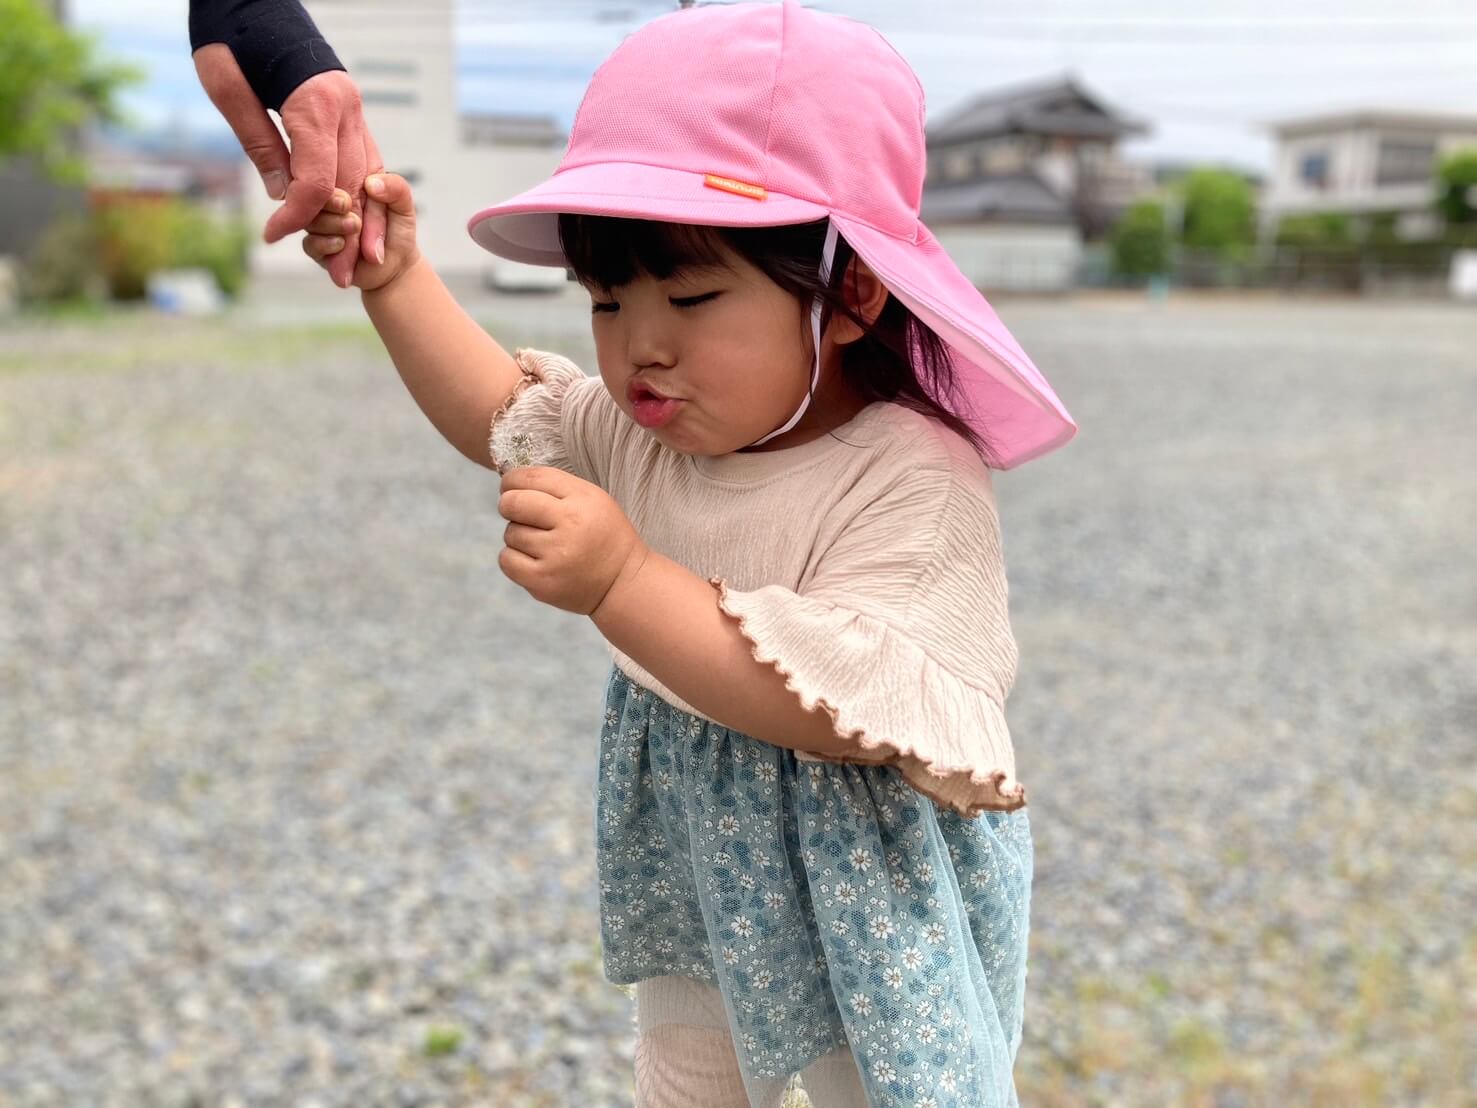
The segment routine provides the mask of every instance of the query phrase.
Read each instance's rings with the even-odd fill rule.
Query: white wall
[[[1392,126],[1351,125],[1319,134],[1300,135],[1280,141],[1275,157],[1274,170],[1261,200],[1263,222],[1270,226],[1281,214],[1326,211],[1416,210],[1430,207],[1433,191],[1432,182],[1379,186],[1375,182],[1380,139],[1400,137],[1404,134],[1428,135],[1430,130],[1407,130]],[[1327,189],[1313,188],[1301,179],[1300,167],[1305,155],[1325,150],[1330,157]],[[1477,145],[1477,129],[1471,132],[1449,131],[1437,137],[1437,162],[1447,152],[1460,147]]]
[[[456,58],[451,5],[438,4],[421,7],[389,0],[309,0],[309,12],[365,96],[364,115],[389,171],[414,175],[419,248],[441,272],[479,273],[490,258],[466,233],[466,220],[478,209],[503,200],[551,175],[563,154],[563,147],[462,146],[456,99]],[[300,234],[270,246],[256,242],[250,262],[254,272],[310,274],[315,268],[302,253]],[[246,167],[247,218],[251,227],[260,228],[277,204],[266,197],[255,171]],[[508,104],[509,112],[524,110],[522,105]]]
[[[934,234],[962,271],[977,287],[988,290],[1029,291],[1062,291],[1074,287],[1082,253],[1081,238],[1075,226],[992,225],[962,226],[932,228]]]

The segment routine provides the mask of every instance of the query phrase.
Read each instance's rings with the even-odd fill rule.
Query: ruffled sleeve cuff
[[[1001,702],[991,693],[936,662],[901,631],[874,617],[810,598],[775,585],[744,592],[730,589],[720,576],[708,580],[718,590],[720,609],[737,621],[757,661],[773,665],[807,710],[823,709],[832,719],[836,735],[855,743],[858,755],[836,757],[797,752],[801,760],[840,763],[895,764],[913,788],[969,819],[986,810],[1010,811],[1026,806],[1026,788],[1016,780],[1013,747]]]
[[[492,461],[500,474],[521,466],[551,466],[581,475],[564,440],[564,405],[566,394],[573,384],[585,379],[585,374],[565,358],[529,349],[518,349],[513,358],[524,376],[493,417],[490,425],[489,450]]]

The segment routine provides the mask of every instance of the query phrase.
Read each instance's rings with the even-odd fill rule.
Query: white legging
[[[683,976],[659,976],[640,981],[636,989],[638,1038],[635,1059],[635,1108],[779,1108],[789,1080],[760,1081],[752,1101],[744,1085],[721,992],[714,986]],[[826,1055],[801,1072],[800,1081],[815,1108],[867,1108],[867,1101],[851,1051],[848,1046]]]

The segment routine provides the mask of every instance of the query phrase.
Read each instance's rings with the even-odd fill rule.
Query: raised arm
[[[486,468],[495,468],[489,452],[488,435],[493,416],[511,395],[523,377],[512,357],[462,308],[414,245],[414,210],[409,185],[396,174],[370,178],[371,187],[382,180],[385,188],[376,198],[384,201],[389,212],[387,261],[380,267],[360,261],[355,280],[363,287],[362,302],[409,391],[425,415],[460,453]],[[382,284],[377,270],[389,270],[394,270]]]

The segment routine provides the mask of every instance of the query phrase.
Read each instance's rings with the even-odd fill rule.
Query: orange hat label
[[[705,186],[713,188],[758,200],[763,200],[767,198],[767,190],[761,186],[748,183],[722,176],[707,174],[704,179]]]

